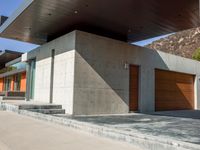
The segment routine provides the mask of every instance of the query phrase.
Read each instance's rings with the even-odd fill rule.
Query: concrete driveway
[[[168,112],[159,112],[149,115],[151,114],[144,114],[122,115],[106,116],[84,117],[75,117],[74,119],[85,122],[90,122],[90,123],[117,129],[123,131],[128,131],[131,133],[138,134],[136,133],[141,133],[145,135],[152,135],[158,137],[166,138],[179,141],[187,142],[200,145],[200,111],[170,111]]]
[[[8,112],[0,111],[0,150],[139,150],[139,149],[129,144],[102,138],[90,135],[74,129],[61,126],[37,120],[28,117],[17,115],[19,114]]]

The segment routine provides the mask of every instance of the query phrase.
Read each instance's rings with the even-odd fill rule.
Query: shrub
[[[193,53],[192,58],[199,61],[200,61],[200,48],[199,48]]]

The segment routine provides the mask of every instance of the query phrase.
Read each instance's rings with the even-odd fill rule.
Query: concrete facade
[[[139,80],[139,112],[151,112],[155,111],[155,83],[154,74],[156,68],[160,69],[192,74],[196,76],[195,83],[195,109],[200,108],[200,88],[199,84],[200,70],[200,63],[196,61],[149,49],[128,44],[123,42],[92,34],[79,31],[74,31],[68,34],[46,44],[33,51],[28,53],[26,60],[36,57],[36,64],[35,101],[49,102],[50,96],[50,91],[52,91],[53,98],[53,103],[62,104],[67,113],[77,115],[106,114],[110,114],[129,113],[129,69],[127,66],[131,64],[139,66],[140,73]],[[51,70],[52,60],[51,51],[55,49],[55,52],[52,90],[50,85],[52,75]]]
[[[32,100],[36,101],[50,103],[50,95],[51,97],[52,95],[53,103],[60,104],[62,104],[64,109],[66,110],[66,113],[72,114],[73,112],[73,88],[74,74],[75,50],[75,35],[73,31],[72,33],[68,34],[67,35],[57,39],[42,46],[30,52],[23,57],[23,61],[31,60],[32,59],[36,59],[35,82],[35,86],[34,99]],[[52,50],[55,50],[54,67],[54,71],[53,75],[55,79],[53,81],[53,91],[52,89],[53,94],[51,95],[50,93],[52,87],[51,86],[51,67],[52,55],[51,57]]]

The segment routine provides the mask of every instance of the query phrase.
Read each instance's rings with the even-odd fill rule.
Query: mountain
[[[200,27],[196,28],[194,28],[175,33],[169,36],[153,42],[151,44],[144,46],[151,49],[158,50],[168,53],[184,57],[192,59],[193,54],[195,53],[198,48],[200,48]]]

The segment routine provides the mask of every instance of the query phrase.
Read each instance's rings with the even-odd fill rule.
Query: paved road
[[[17,114],[9,112],[0,111],[0,150],[139,150],[139,148],[136,148],[132,145],[99,137],[94,136],[80,131],[65,127],[48,123],[30,118],[29,117],[21,116]]]

